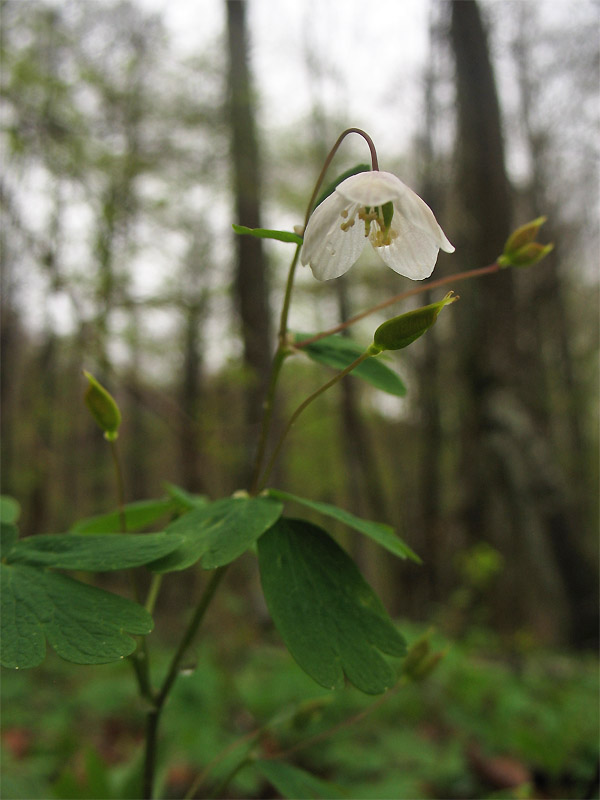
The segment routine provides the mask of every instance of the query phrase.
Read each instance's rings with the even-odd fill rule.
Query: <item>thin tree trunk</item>
[[[249,72],[246,15],[247,4],[241,0],[226,0],[228,41],[231,138],[236,217],[239,222],[249,227],[260,227],[260,162],[255,120],[255,109]],[[244,362],[250,374],[250,381],[246,391],[246,422],[249,430],[246,444],[246,464],[250,463],[251,452],[255,438],[255,429],[262,413],[262,404],[270,370],[272,344],[267,271],[261,240],[247,236],[236,236],[235,301],[240,320],[244,351]],[[249,469],[244,468],[244,478],[249,477]]]

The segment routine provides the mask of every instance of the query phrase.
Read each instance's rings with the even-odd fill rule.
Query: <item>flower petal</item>
[[[375,171],[364,172],[351,176],[343,181],[337,186],[335,191],[347,200],[360,205],[370,207],[378,206],[395,199],[401,195],[404,189],[408,189],[396,176],[388,172],[373,170]]]
[[[304,236],[304,242],[301,253],[301,264],[310,266],[315,277],[320,280],[329,280],[340,276],[346,272],[358,258],[365,244],[364,225],[358,220],[345,231],[340,227],[345,219],[350,219],[355,211],[348,202],[334,192],[319,205],[310,217]],[[350,212],[346,218],[341,215],[344,209]]]
[[[436,243],[438,247],[446,252],[450,253],[454,252],[455,248],[449,241],[442,230],[429,206],[414,192],[406,185],[402,183],[402,190],[395,203],[396,211],[406,218],[407,221],[429,235]]]
[[[397,234],[389,246],[378,247],[374,248],[385,263],[396,272],[413,280],[421,280],[430,276],[435,266],[440,248],[437,242],[429,233],[411,223],[396,210],[392,221],[391,230]]]

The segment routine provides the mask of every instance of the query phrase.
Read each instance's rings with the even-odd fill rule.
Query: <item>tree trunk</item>
[[[241,0],[226,0],[228,40],[231,140],[236,217],[239,222],[249,227],[260,227],[260,165],[254,113],[254,105],[248,63],[248,50],[246,20],[246,3]],[[246,236],[236,236],[235,301],[240,320],[244,351],[244,362],[250,375],[246,398],[246,420],[248,431],[246,446],[246,464],[250,464],[251,454],[255,439],[256,427],[262,413],[262,404],[270,370],[272,345],[267,272],[261,239]],[[244,479],[249,478],[249,468],[244,468]]]

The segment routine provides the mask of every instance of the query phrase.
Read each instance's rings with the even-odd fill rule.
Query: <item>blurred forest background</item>
[[[394,361],[409,390],[405,399],[389,401],[349,378],[306,415],[276,476],[277,485],[394,525],[424,559],[424,568],[393,564],[365,546],[349,545],[393,612],[424,619],[467,581],[464,603],[483,602],[495,627],[527,630],[543,640],[583,645],[597,641],[598,388],[598,4],[583,1],[572,4],[433,2],[428,6],[422,63],[404,75],[401,49],[389,76],[377,69],[377,40],[359,41],[374,64],[365,84],[385,97],[380,119],[356,119],[343,103],[356,90],[312,34],[320,12],[310,3],[297,31],[295,57],[313,94],[301,117],[271,123],[261,103],[261,84],[252,74],[251,3],[212,3],[212,13],[224,28],[196,53],[181,52],[158,12],[136,2],[3,2],[2,47],[4,166],[2,181],[2,396],[3,490],[22,502],[25,534],[65,531],[77,518],[114,507],[111,456],[82,403],[82,367],[92,371],[119,398],[125,419],[121,441],[126,467],[128,500],[160,496],[165,480],[215,498],[245,485],[290,248],[232,237],[230,222],[285,228],[298,222],[325,154],[341,130],[360,123],[375,137],[383,130],[379,161],[427,199],[458,251],[440,258],[435,276],[491,263],[513,227],[544,213],[548,218],[541,238],[557,246],[542,265],[459,285],[460,302],[432,332]],[[408,283],[366,257],[347,277],[325,285],[301,274],[292,319],[295,330],[317,332],[403,289]],[[329,373],[298,359],[288,371],[283,403],[291,408]],[[358,140],[337,157],[337,173],[366,158]],[[367,320],[354,334],[366,343],[380,318]],[[410,92],[411,125],[402,121],[402,86]],[[294,96],[294,71],[286,91]]]
[[[392,614],[417,624],[433,622],[456,643],[478,630],[494,631],[515,671],[511,691],[497,668],[451,656],[423,710],[421,734],[438,743],[443,722],[479,733],[489,724],[487,745],[505,748],[511,721],[520,726],[511,741],[525,759],[593,781],[596,678],[554,661],[527,675],[511,658],[544,645],[582,652],[598,645],[598,427],[600,7],[594,0],[521,2],[378,2],[376,15],[350,0],[326,2],[104,0],[100,2],[2,0],[2,169],[1,183],[2,490],[21,502],[23,535],[65,531],[79,518],[112,510],[116,503],[110,452],[84,406],[82,368],[91,371],[118,398],[124,417],[120,442],[129,500],[160,497],[167,482],[217,499],[246,485],[291,247],[232,235],[231,222],[290,230],[300,221],[326,153],[344,127],[361,126],[374,137],[382,169],[394,172],[428,201],[457,252],[440,258],[433,278],[493,263],[513,228],[544,213],[548,218],[539,238],[556,248],[540,265],[450,286],[462,297],[427,335],[390,361],[407,385],[406,398],[390,398],[349,377],[311,407],[299,422],[271,484],[391,524],[423,559],[423,567],[393,561],[369,544],[336,530]],[[303,679],[293,665],[247,647],[267,621],[249,556],[233,569],[214,624],[234,638],[217,646],[217,664],[246,652],[259,679],[241,678],[235,690],[258,717]],[[301,269],[291,316],[292,330],[315,333],[414,285],[385,268],[371,251],[347,275],[321,284]],[[332,373],[298,355],[285,365],[277,425]],[[175,635],[162,616],[178,619],[191,602],[200,577],[192,571],[164,584],[157,629],[167,642]],[[126,696],[111,666],[109,684],[91,667],[79,688],[87,714],[102,713]],[[4,685],[15,703],[6,717],[15,759],[38,716],[21,729],[30,702],[20,673]],[[192,720],[191,682],[173,705],[179,716],[170,735],[205,736],[204,755],[223,735]],[[194,685],[209,709],[232,701],[229,678],[220,685],[208,653]],[[60,714],[69,714],[73,672],[65,684],[50,662],[51,683],[39,683],[35,716],[61,696]],[[401,740],[392,749],[425,760],[426,782],[449,766],[436,751]],[[366,159],[364,144],[352,136],[336,158],[330,177]],[[449,771],[440,788],[422,796],[482,796]],[[349,774],[368,756],[345,743],[338,754]],[[384,316],[374,315],[351,330],[365,346]],[[396,783],[388,796],[420,796],[415,786]],[[101,736],[128,752],[113,723]],[[63,788],[56,796],[107,796]],[[413,695],[400,714],[418,716]],[[36,796],[30,786],[5,796]],[[432,292],[419,296],[419,305],[442,296]],[[569,797],[564,780],[553,796]]]

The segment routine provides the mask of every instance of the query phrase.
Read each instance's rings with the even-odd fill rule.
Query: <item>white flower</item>
[[[315,277],[320,280],[329,280],[344,274],[359,258],[367,237],[385,263],[398,273],[414,280],[420,280],[431,276],[440,249],[450,253],[455,249],[445,236],[432,211],[422,199],[393,174],[381,171],[370,171],[354,175],[341,182],[332,194],[315,209],[306,227],[301,255],[302,264],[310,266]]]

